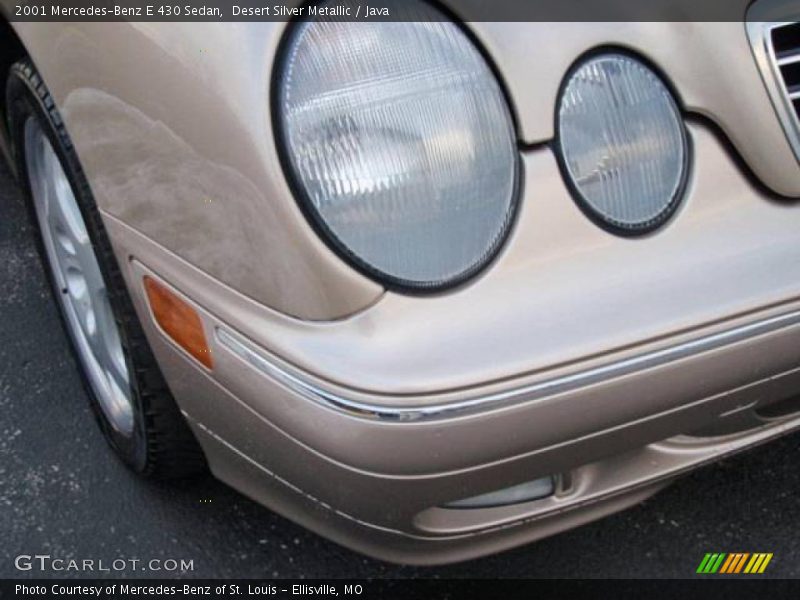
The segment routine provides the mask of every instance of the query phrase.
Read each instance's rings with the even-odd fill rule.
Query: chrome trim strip
[[[780,65],[786,64],[800,60],[800,56],[796,55],[780,60],[776,57],[772,42],[771,31],[777,27],[793,24],[798,21],[788,19],[800,19],[800,13],[795,11],[785,15],[787,20],[777,21],[749,21],[750,13],[746,25],[746,30],[754,57],[761,73],[762,78],[792,149],[798,161],[800,161],[800,123],[793,105],[793,100],[797,99],[800,95],[789,92],[780,70]],[[767,3],[762,1],[753,5],[760,8]]]
[[[778,59],[777,60],[777,66],[783,66],[790,65],[795,63],[800,62],[800,51],[798,53]]]
[[[789,327],[800,325],[800,309],[791,312],[704,336],[661,349],[579,371],[569,375],[554,377],[506,391],[487,394],[478,393],[471,398],[428,405],[393,406],[362,401],[355,397],[364,393],[354,392],[352,397],[327,389],[311,380],[309,376],[296,369],[277,364],[276,360],[244,338],[229,330],[217,328],[216,337],[221,345],[265,375],[305,398],[326,407],[358,417],[394,421],[415,421],[452,418],[480,410],[496,409],[519,403],[534,401],[554,394],[563,393],[637,372],[662,366],[672,362]]]

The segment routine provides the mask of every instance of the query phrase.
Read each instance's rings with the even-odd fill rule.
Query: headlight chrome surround
[[[680,207],[689,177],[691,158],[691,147],[680,107],[672,90],[662,75],[645,60],[627,51],[615,49],[595,49],[577,60],[564,78],[558,98],[555,117],[556,149],[562,173],[579,207],[597,225],[615,234],[629,237],[650,233],[664,225]],[[586,105],[593,100],[596,114],[580,114],[579,101]],[[609,195],[610,181],[615,178],[618,196]],[[648,135],[647,128],[661,127],[659,134]],[[574,155],[585,152],[582,166]],[[649,103],[650,110],[662,113],[645,115]],[[661,189],[647,189],[648,181]],[[588,191],[587,180],[595,189]],[[620,192],[627,187],[627,198]],[[627,178],[619,173],[628,170]],[[665,178],[658,182],[658,173]],[[586,99],[593,90],[595,95]],[[605,161],[613,165],[608,169]]]
[[[406,0],[399,5],[408,11],[420,11],[419,22],[405,20],[387,23],[305,19],[290,24],[281,41],[272,75],[272,119],[279,156],[285,175],[303,213],[326,244],[359,271],[390,289],[413,293],[437,292],[462,284],[484,270],[496,257],[507,238],[517,212],[521,175],[521,159],[517,144],[516,123],[505,89],[492,64],[469,33],[456,21],[422,0]],[[460,52],[451,52],[441,70],[451,76],[450,86],[460,85],[459,76],[468,79],[468,67],[473,68],[471,86],[462,86],[459,98],[468,109],[457,102],[444,111],[445,102],[422,97],[421,104],[428,100],[434,114],[417,114],[419,123],[427,120],[435,126],[444,122],[452,127],[441,127],[430,136],[407,136],[425,128],[409,120],[399,123],[387,136],[388,127],[371,131],[366,128],[358,129],[350,122],[360,143],[369,150],[380,149],[380,136],[426,148],[439,142],[439,160],[452,172],[434,173],[427,178],[436,185],[429,189],[431,197],[440,198],[437,204],[430,200],[432,218],[418,205],[416,216],[427,228],[428,235],[421,244],[395,245],[403,251],[425,255],[416,266],[443,262],[442,256],[459,242],[466,248],[471,243],[473,255],[466,261],[468,250],[463,248],[459,268],[450,268],[440,276],[410,277],[379,265],[342,234],[320,208],[318,181],[311,182],[318,187],[313,190],[299,165],[297,147],[293,145],[292,133],[286,112],[289,83],[287,79],[296,63],[301,38],[318,23],[334,24],[354,30],[359,27],[419,28],[422,50],[412,45],[409,61],[423,62],[425,51],[449,41]],[[382,156],[377,152],[362,152],[359,165],[347,164],[325,182],[344,187],[365,183],[367,189],[391,184],[392,177],[402,180],[410,158],[419,158],[420,152],[392,153],[396,148],[383,144],[389,151]],[[453,195],[452,189],[467,190],[478,187],[493,178],[502,180],[495,195],[472,193],[479,202],[458,204],[441,202],[442,197],[458,200],[466,195]],[[388,177],[336,179],[337,174],[352,175],[370,161],[399,167],[397,172],[378,172]],[[474,235],[457,235],[470,229],[463,216],[466,210],[489,218],[472,218],[480,230]],[[430,225],[436,213],[444,214],[449,209],[454,220],[440,219],[437,235],[430,235],[436,228]],[[460,59],[466,66],[460,71],[447,73],[446,68]],[[402,189],[394,199],[397,213],[404,211]],[[452,125],[463,114],[470,118],[461,129]],[[459,153],[472,156],[473,163],[458,162]],[[417,193],[417,205],[428,201],[427,197]],[[438,184],[450,175],[451,188]],[[356,69],[368,63],[367,59],[351,68]],[[385,232],[390,231],[391,224],[382,223]],[[383,74],[377,69],[372,73],[378,79]],[[481,170],[493,158],[492,168]],[[333,136],[334,125],[329,125],[328,134]],[[425,39],[423,33],[435,31]],[[480,248],[475,239],[485,243]],[[417,173],[427,171],[417,168]]]

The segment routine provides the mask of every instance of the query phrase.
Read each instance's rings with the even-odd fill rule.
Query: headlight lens
[[[672,213],[679,201],[686,175],[687,161],[687,143],[681,115],[669,90],[654,72],[638,60],[623,54],[614,53],[596,56],[580,64],[569,77],[562,93],[558,115],[560,149],[567,174],[587,212],[606,224],[630,233],[648,231],[664,222]]]
[[[495,254],[510,224],[515,200],[517,172],[517,152],[511,115],[500,86],[483,57],[460,28],[427,5],[415,0],[393,2],[391,13],[398,22],[304,21],[290,33],[278,82],[276,125],[283,142],[287,168],[308,214],[333,246],[359,267],[387,283],[414,288],[430,288],[457,283],[477,271]]]

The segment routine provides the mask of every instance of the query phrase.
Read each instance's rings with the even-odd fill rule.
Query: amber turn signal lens
[[[164,286],[148,276],[144,276],[144,285],[152,312],[157,322],[166,334],[176,343],[198,361],[210,370],[213,366],[212,357],[207,342],[201,319],[195,310],[188,304]]]

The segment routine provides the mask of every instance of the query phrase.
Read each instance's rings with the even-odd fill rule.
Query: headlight
[[[510,224],[515,203],[518,158],[511,115],[500,86],[480,52],[460,28],[431,7],[416,0],[393,3],[391,13],[398,22],[304,21],[295,26],[285,43],[285,52],[276,80],[275,122],[286,169],[306,213],[332,246],[363,271],[388,284],[408,288],[435,288],[460,282],[484,266],[497,251]]]
[[[679,202],[686,175],[688,148],[681,115],[669,90],[654,72],[636,59],[620,53],[611,53],[593,57],[582,63],[569,76],[561,96],[558,114],[558,138],[564,167],[584,209],[591,215],[605,224],[629,233],[649,231],[666,221]]]

